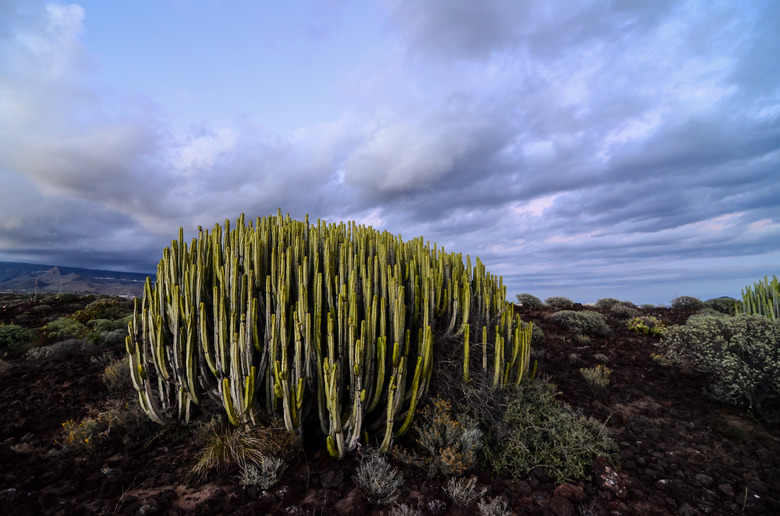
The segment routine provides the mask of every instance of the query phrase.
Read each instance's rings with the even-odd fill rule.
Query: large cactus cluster
[[[210,232],[200,228],[197,236],[187,245],[182,234],[163,253],[154,283],[147,279],[143,299],[130,324],[127,345],[133,382],[144,410],[155,422],[166,424],[189,420],[193,405],[220,405],[233,425],[251,424],[270,417],[283,419],[286,429],[302,438],[304,421],[318,422],[331,455],[342,457],[357,446],[359,439],[373,435],[383,451],[410,428],[418,404],[430,389],[437,346],[457,342],[465,383],[477,372],[490,380],[494,389],[520,382],[528,370],[531,328],[514,314],[501,279],[488,274],[478,258],[475,263],[424,242],[422,237],[405,243],[400,237],[355,224],[296,221],[278,214],[246,224],[242,214],[232,230],[229,221]]]
[[[766,275],[763,280],[755,283],[752,288],[749,286],[742,290],[742,306],[738,308],[738,312],[748,314],[756,314],[775,319],[780,319],[780,283],[775,275],[770,282]]]

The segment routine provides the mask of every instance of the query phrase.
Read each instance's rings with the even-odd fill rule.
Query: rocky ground
[[[550,312],[522,312],[523,318],[541,326],[546,335],[540,371],[558,386],[560,399],[605,423],[620,449],[621,464],[615,472],[601,460],[594,461],[594,476],[579,483],[556,486],[542,469],[532,470],[525,478],[493,477],[489,471],[476,470],[480,484],[487,488],[486,497],[502,496],[516,514],[552,514],[559,516],[594,514],[780,514],[780,428],[759,424],[742,411],[713,402],[702,392],[707,380],[702,374],[656,363],[650,354],[658,351],[655,339],[630,333],[609,311],[602,312],[609,317],[614,336],[584,344],[544,320]],[[288,514],[340,515],[389,514],[389,507],[370,505],[351,479],[360,461],[357,457],[338,462],[319,449],[300,454],[278,485],[267,492],[240,487],[234,470],[201,484],[186,480],[196,454],[191,434],[167,432],[130,447],[117,443],[85,455],[61,453],[62,422],[82,419],[104,408],[111,395],[99,376],[105,364],[87,355],[75,355],[65,360],[4,359],[0,374],[0,511],[5,514]],[[397,463],[406,480],[399,502],[429,514],[479,514],[473,506],[468,510],[455,507],[444,492],[441,480],[428,478],[423,470]],[[595,365],[598,353],[606,355],[613,373],[607,395],[595,400],[578,369]],[[32,302],[5,303],[0,323],[18,322],[19,315],[30,328],[40,323]],[[642,313],[656,315],[671,324],[684,322],[689,313],[670,309],[647,309]],[[575,365],[569,357],[574,352],[581,358]],[[77,303],[61,312],[79,308]]]

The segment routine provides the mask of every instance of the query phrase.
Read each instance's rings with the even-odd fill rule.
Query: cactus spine
[[[210,231],[201,228],[189,244],[182,233],[163,252],[154,284],[148,278],[139,308],[137,301],[126,344],[133,384],[149,417],[162,425],[190,419],[193,406],[211,406],[205,401],[216,401],[233,425],[254,424],[258,416],[281,418],[289,432],[302,438],[307,417],[317,419],[330,453],[341,458],[354,449],[362,437],[374,435],[385,451],[411,427],[417,407],[430,388],[437,339],[443,336],[463,342],[463,379],[468,381],[480,362],[472,363],[470,327],[481,328],[481,370],[492,378],[494,389],[520,382],[528,370],[530,330],[513,312],[501,279],[487,273],[478,257],[472,267],[471,260],[424,242],[422,237],[405,243],[401,238],[352,223],[296,222],[280,213],[248,222],[241,215],[232,228],[229,220]]]

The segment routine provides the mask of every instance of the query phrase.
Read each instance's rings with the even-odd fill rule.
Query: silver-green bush
[[[545,304],[553,307],[557,309],[568,309],[572,308],[574,303],[569,298],[560,296],[553,296],[545,299]]]
[[[362,461],[353,478],[354,482],[363,492],[370,503],[381,504],[388,504],[393,502],[397,499],[400,487],[403,485],[403,475],[394,467],[389,464],[383,455],[375,454],[371,454],[368,459]]]
[[[709,387],[709,393],[713,398],[734,405],[747,405],[756,416],[772,421],[780,421],[780,321],[758,316],[741,315],[733,317],[718,317],[692,318],[684,325],[669,328],[662,341],[665,348],[665,355],[678,363],[705,371],[711,375],[713,383]]]
[[[671,301],[671,307],[677,309],[698,310],[704,308],[704,303],[698,298],[691,296],[679,296]]]
[[[530,294],[518,294],[516,297],[519,304],[523,307],[534,311],[538,311],[543,309],[543,304],[541,300],[537,297]]]
[[[562,310],[549,316],[549,320],[564,329],[573,333],[587,335],[597,337],[602,337],[606,336],[610,333],[610,329],[606,320],[602,315],[594,311],[580,311]]]

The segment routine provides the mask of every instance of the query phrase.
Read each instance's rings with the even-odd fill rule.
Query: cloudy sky
[[[282,211],[300,219],[353,220],[411,238],[421,235],[449,250],[481,257],[491,272],[503,275],[510,294],[563,295],[583,303],[612,296],[640,303],[666,304],[678,295],[739,297],[741,289],[780,268],[780,1],[636,1],[308,0],[284,2],[245,0],[84,0],[76,3],[0,0],[0,260],[151,272],[180,226],[188,232],[245,213],[252,218]]]

